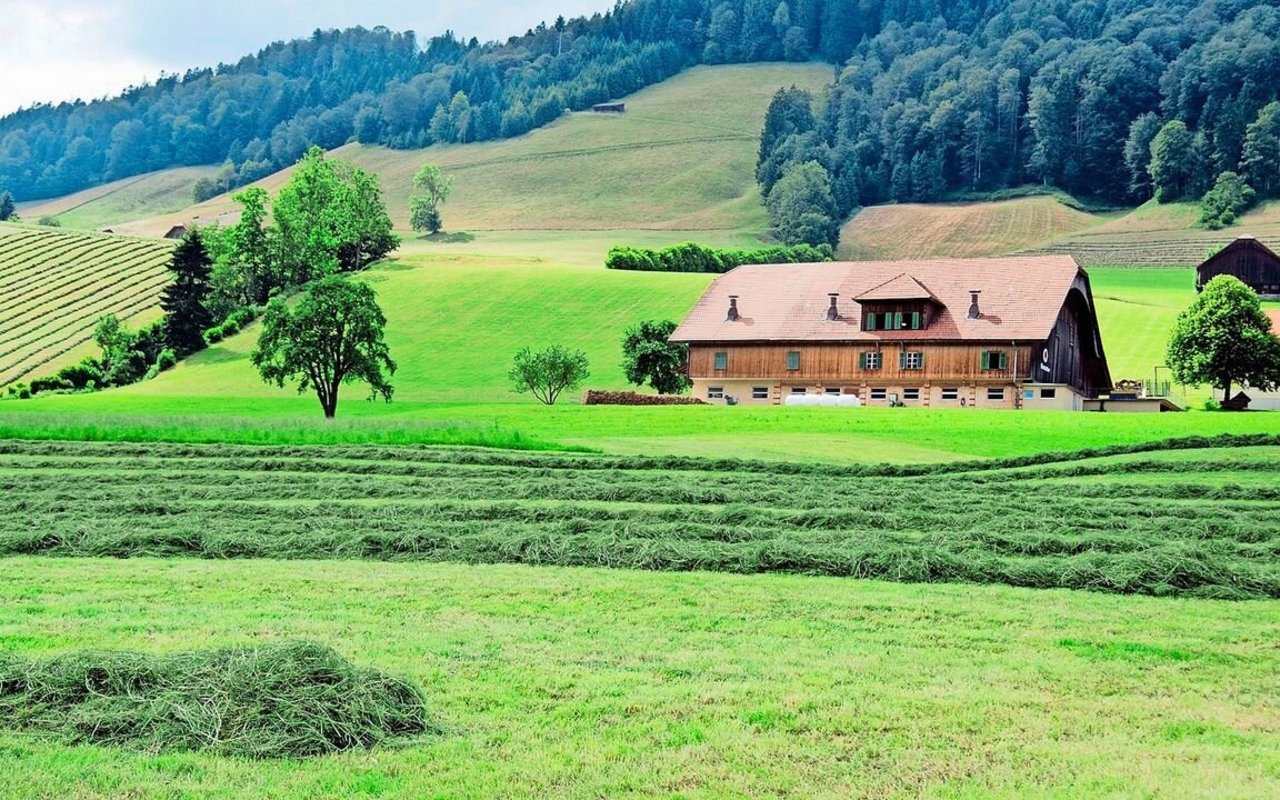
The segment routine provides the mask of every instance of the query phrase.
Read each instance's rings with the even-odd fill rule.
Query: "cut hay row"
[[[742,464],[684,459],[631,459],[588,455],[498,454],[425,448],[166,446],[64,442],[11,442],[0,444],[0,553],[106,557],[327,558],[493,562],[737,572],[794,572],[918,582],[976,582],[1117,592],[1247,598],[1280,597],[1280,492],[1231,480],[1275,462],[1280,440],[1270,436],[1262,449],[1181,450],[1175,442],[1162,453],[1078,462],[921,467],[914,473],[883,468],[794,471],[794,465]]]
[[[61,359],[92,339],[92,329],[100,317],[111,312],[124,319],[155,307],[168,277],[165,267],[172,251],[172,243],[50,229],[20,229],[0,238],[0,387],[42,370],[51,372],[61,365]]]

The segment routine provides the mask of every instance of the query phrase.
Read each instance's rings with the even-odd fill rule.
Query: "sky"
[[[155,0],[0,0],[0,116],[36,102],[88,99],[117,94],[127,86],[154,79],[163,71],[180,74],[190,68],[232,63],[274,41],[308,36],[315,28],[376,27],[416,31],[421,42],[448,29],[467,39],[474,35],[484,41],[520,34],[544,20],[550,23],[559,13],[571,18],[612,8],[613,0],[364,0],[358,3],[329,0],[220,0],[217,4],[165,2]]]

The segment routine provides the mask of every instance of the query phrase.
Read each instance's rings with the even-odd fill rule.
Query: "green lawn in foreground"
[[[986,587],[905,586],[864,581],[778,576],[669,575],[577,569],[405,564],[75,560],[23,558],[0,561],[0,643],[13,652],[39,656],[74,647],[123,648],[155,652],[256,642],[279,637],[316,639],[365,664],[407,675],[424,685],[432,718],[448,732],[404,750],[352,754],[304,762],[253,762],[192,755],[155,755],[64,745],[27,735],[0,734],[0,796],[31,798],[351,798],[900,797],[904,798],[1265,797],[1280,794],[1280,700],[1274,690],[1280,655],[1273,643],[1280,607],[1270,602],[1184,601]]]

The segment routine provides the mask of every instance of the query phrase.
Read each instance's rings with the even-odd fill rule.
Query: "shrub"
[[[30,394],[37,394],[45,392],[74,390],[75,387],[68,381],[59,375],[55,375],[47,378],[38,378],[31,381],[30,390]]]
[[[618,270],[701,273],[723,273],[746,264],[770,264],[832,261],[833,251],[829,245],[812,246],[806,244],[760,248],[751,250],[709,248],[693,243],[683,243],[659,250],[619,247],[611,248],[606,259],[606,268]]]
[[[700,399],[671,395],[652,395],[626,391],[611,391],[589,390],[584,400],[584,405],[616,405],[635,406],[676,405],[705,405],[706,403]]]
[[[282,642],[253,647],[189,651],[167,656],[122,652],[80,650],[42,661],[0,656],[0,721],[11,727],[53,733],[73,744],[97,744],[130,747],[152,752],[201,750],[219,755],[258,758],[291,758],[317,756],[357,748],[367,748],[401,737],[429,733],[422,691],[406,681],[375,670],[358,668],[332,649],[310,642]]]
[[[177,359],[175,352],[171,349],[165,348],[157,357],[154,366],[158,371],[164,371],[170,369],[176,365]]]
[[[73,389],[96,388],[104,383],[105,381],[100,365],[95,359],[87,358],[78,363],[64,368],[57,373],[57,377],[64,381]]]
[[[204,333],[204,338],[207,344],[211,345],[220,342],[224,337],[224,331],[222,326],[216,326],[206,330]]]

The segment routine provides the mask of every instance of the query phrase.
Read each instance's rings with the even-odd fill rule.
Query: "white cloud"
[[[315,28],[385,25],[393,30],[415,30],[421,42],[450,28],[462,36],[477,36],[483,40],[504,39],[560,14],[572,17],[610,9],[613,0],[473,0],[464,3],[445,0],[383,0],[377,3],[356,3],[333,0],[266,2],[259,0],[224,0],[219,4],[179,4],[163,0],[0,0],[0,52],[5,56],[0,87],[0,115],[37,102],[88,99],[119,93],[124,88],[158,76],[162,70],[180,73],[189,68],[232,62],[276,40],[307,36]]]

